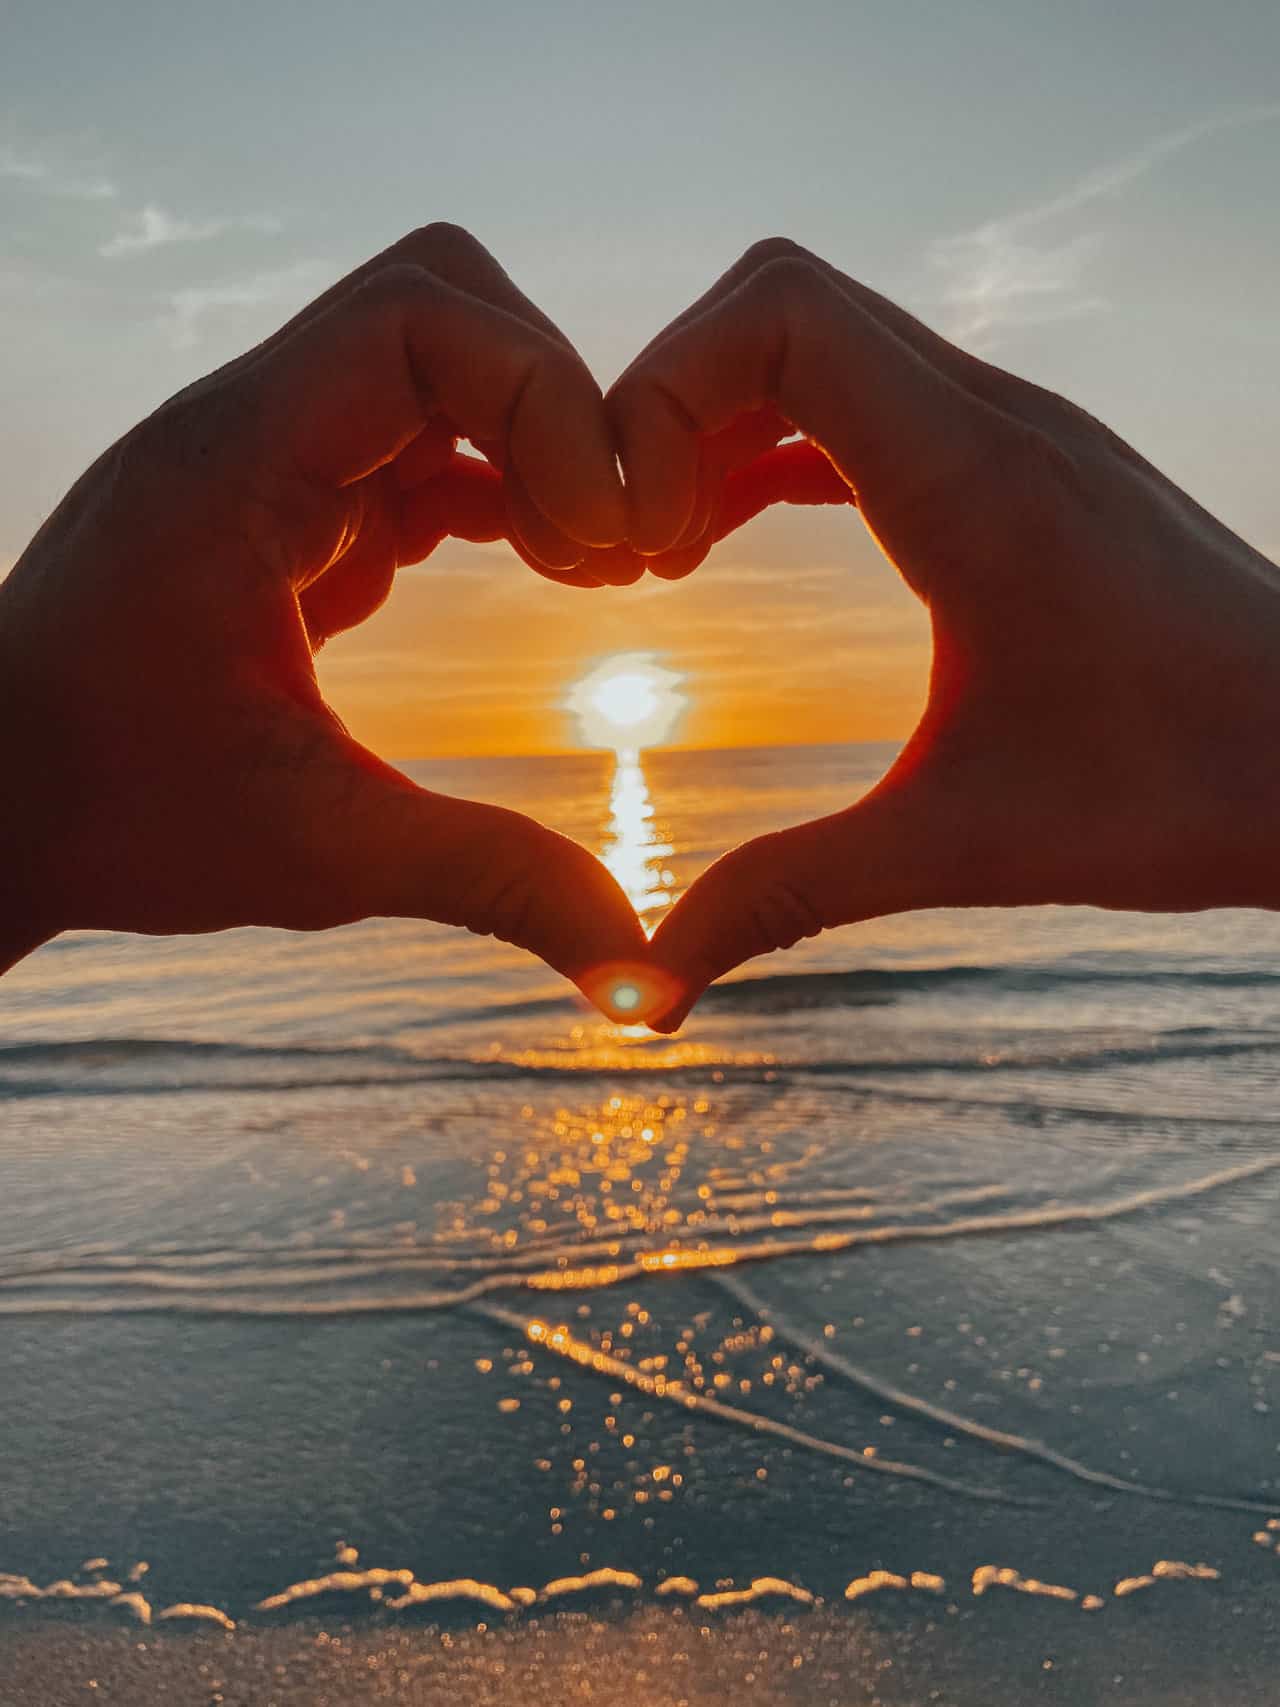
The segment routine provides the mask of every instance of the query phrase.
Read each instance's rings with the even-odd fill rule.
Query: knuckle
[[[1010,479],[1014,490],[1025,498],[1042,504],[1044,499],[1057,497],[1075,504],[1083,498],[1080,467],[1075,457],[1058,438],[1043,430],[1011,422],[1008,429],[996,434],[997,443],[992,447],[992,455],[999,458],[1001,478]]]
[[[1071,400],[1054,393],[1044,393],[1046,399],[1052,399],[1052,420],[1058,431],[1060,442],[1071,445],[1083,457],[1100,454],[1112,456],[1132,466],[1147,469],[1150,465],[1130,444],[1105,423]]]
[[[400,319],[410,307],[422,308],[440,289],[440,280],[421,264],[403,259],[387,263],[361,282],[348,299],[334,307],[326,329],[329,335],[335,335],[339,326],[363,326],[382,337],[393,336]],[[318,323],[310,332],[313,337],[321,337],[320,327],[326,323]]]
[[[426,223],[409,233],[396,248],[413,257],[421,257],[427,265],[471,259],[483,253],[482,246],[466,229],[453,222],[440,220]]]
[[[366,304],[390,304],[397,303],[434,282],[430,271],[420,263],[403,258],[390,261],[365,280],[357,292],[357,299]]]
[[[516,329],[518,334],[522,331],[527,332],[531,342],[537,350],[538,361],[548,382],[560,387],[575,388],[582,384],[586,371],[580,359],[572,352],[534,327]]]
[[[738,270],[744,273],[754,272],[774,261],[792,259],[811,259],[810,252],[789,238],[777,236],[759,240],[751,244],[744,253],[738,265]]]
[[[827,278],[813,259],[801,253],[776,257],[766,262],[752,275],[747,288],[764,299],[767,304],[784,313],[791,307],[810,308],[817,301],[824,300],[829,296],[831,288]]]
[[[513,433],[524,403],[534,405],[534,414],[553,399],[557,415],[563,416],[569,408],[599,408],[601,401],[599,389],[593,377],[577,355],[534,327],[513,324],[504,331],[510,338],[513,351],[526,366],[526,378],[512,422]]]

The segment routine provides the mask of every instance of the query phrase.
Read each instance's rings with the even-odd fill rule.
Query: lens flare
[[[624,1025],[639,1024],[668,1011],[679,997],[677,981],[661,968],[651,965],[621,963],[601,967],[579,980],[584,993],[609,1019]]]

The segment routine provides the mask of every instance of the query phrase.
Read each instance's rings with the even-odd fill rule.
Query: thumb
[[[853,490],[819,447],[803,440],[793,440],[765,452],[727,473],[710,531],[714,540],[722,539],[773,504],[784,503],[795,505],[857,505]]]
[[[579,844],[514,810],[426,791],[343,736],[296,781],[302,797],[289,831],[302,869],[314,874],[316,915],[327,920],[385,916],[428,919],[496,937],[531,951],[568,978],[613,1018],[643,1018],[654,985],[645,933],[623,890],[598,859]],[[616,1004],[611,995],[621,988],[626,995]]]
[[[653,1030],[676,1031],[708,984],[748,959],[789,947],[828,928],[920,907],[960,903],[959,891],[946,868],[948,839],[922,795],[909,785],[893,788],[882,786],[846,811],[747,842],[727,854],[701,874],[667,914],[651,942],[651,953],[658,979],[667,982],[672,1000],[647,1020]]]
[[[662,579],[679,579],[691,572],[704,560],[712,547],[774,504],[810,505],[857,505],[853,490],[821,449],[805,440],[791,440],[719,472],[719,485],[704,528],[694,539],[682,541],[668,551],[642,560],[652,573]]]

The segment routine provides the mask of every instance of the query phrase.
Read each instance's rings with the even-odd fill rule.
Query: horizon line
[[[688,744],[682,743],[654,743],[637,749],[646,755],[686,753],[763,751],[808,748],[863,746],[902,746],[909,737],[909,733],[900,736],[821,741],[789,741]],[[607,756],[620,750],[611,746],[578,746],[552,749],[546,748],[503,751],[492,750],[403,753],[378,755],[390,764],[459,760],[512,759],[555,759],[595,755]]]

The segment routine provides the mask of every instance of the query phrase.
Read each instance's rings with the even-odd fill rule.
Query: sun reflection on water
[[[666,862],[675,851],[672,843],[663,839],[654,822],[655,814],[639,749],[619,748],[611,790],[608,838],[600,858],[621,886],[647,930],[651,931],[658,915],[673,899],[675,875]]]

